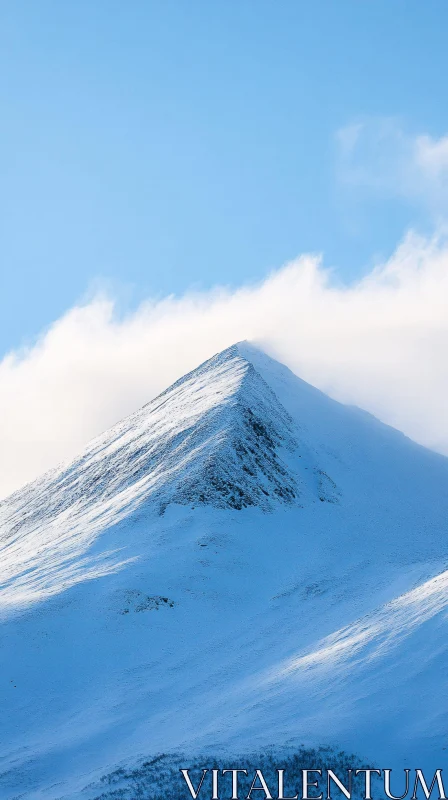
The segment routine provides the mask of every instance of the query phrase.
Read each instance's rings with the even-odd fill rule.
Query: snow
[[[224,752],[238,755],[268,746],[334,745],[382,767],[441,767],[446,738],[448,560],[446,539],[448,459],[423,448],[361,410],[335,402],[248,343],[240,343],[209,360],[134,414],[91,442],[73,462],[59,467],[0,503],[1,557],[1,739],[0,798],[44,799],[95,797],[101,776],[160,752]]]

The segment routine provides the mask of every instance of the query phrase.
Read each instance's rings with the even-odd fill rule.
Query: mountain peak
[[[264,498],[272,496],[290,500],[294,495],[290,481],[280,479],[284,474],[277,451],[281,445],[291,451],[296,445],[292,431],[292,420],[269,386],[249,360],[258,350],[245,341],[223,350],[182,377],[154,399],[95,439],[70,463],[49,473],[25,488],[25,493],[35,493],[50,482],[53,491],[46,490],[42,501],[47,511],[66,509],[73,500],[87,502],[120,496],[125,505],[139,503],[149,495],[163,507],[169,502],[210,502],[219,506],[239,508],[257,503],[266,504]],[[198,474],[206,470],[208,484],[199,489]],[[225,460],[229,462],[226,468],[218,465]],[[239,471],[232,480],[231,469]],[[18,499],[24,489],[12,496]],[[255,487],[257,478],[263,486]]]
[[[175,487],[177,502],[193,503],[198,502],[209,503],[218,507],[240,509],[255,504],[266,510],[271,507],[273,501],[291,502],[297,497],[297,487],[294,477],[282,459],[282,452],[293,452],[297,447],[292,419],[273,391],[252,364],[250,346],[245,342],[232,346],[213,357],[187,376],[188,390],[196,394],[204,388],[206,397],[211,391],[219,401],[208,407],[196,424],[194,434],[195,440],[200,440],[201,460],[193,466],[191,479],[182,475],[182,486]]]
[[[269,386],[248,359],[257,350],[244,341],[217,354],[183,377],[142,408],[95,439],[71,462],[53,470],[8,498],[0,507],[0,524],[12,535],[29,541],[29,549],[22,548],[23,562],[15,560],[15,568],[11,580],[17,588],[17,570],[26,572],[28,591],[33,580],[40,585],[48,546],[64,565],[60,580],[67,578],[66,572],[101,532],[127,519],[137,511],[161,515],[172,503],[193,506],[200,504],[240,510],[248,506],[258,506],[266,511],[275,503],[293,503],[298,495],[297,483],[284,458],[297,447],[292,419]]]
[[[185,504],[207,503],[217,507],[239,509],[255,504],[267,510],[273,501],[292,502],[297,494],[296,482],[281,458],[280,450],[293,451],[297,445],[293,432],[293,421],[270,387],[255,368],[250,359],[258,350],[247,342],[240,342],[218,353],[179,380],[143,408],[144,422],[160,439],[155,449],[147,450],[158,460],[159,455],[163,457],[163,473],[169,475],[169,481],[162,480],[150,491],[162,512],[170,502]],[[148,474],[148,465],[153,470],[153,463],[145,465]]]

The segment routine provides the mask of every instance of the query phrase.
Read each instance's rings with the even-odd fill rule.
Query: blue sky
[[[392,120],[395,133],[386,135],[391,171],[414,136],[425,134],[437,142],[448,130],[446,31],[448,27],[448,6],[444,0],[377,0],[373,2],[301,0],[275,2],[262,0],[131,0],[78,0],[74,2],[15,0],[0,8],[0,106],[1,110],[0,189],[0,355],[28,341],[99,286],[119,296],[122,308],[134,307],[142,298],[262,280],[271,271],[304,251],[323,252],[326,265],[335,267],[335,281],[351,282],[368,271],[375,262],[390,255],[409,226],[427,233],[434,224],[434,207],[412,191],[412,176],[400,192],[385,179],[375,185],[375,156],[382,120]],[[350,170],[341,155],[341,132],[360,122],[374,135],[360,154],[372,162],[360,171]]]

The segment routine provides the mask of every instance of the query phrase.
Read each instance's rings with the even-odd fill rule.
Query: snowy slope
[[[50,799],[98,796],[94,783],[121,764],[130,765],[159,752],[249,752],[267,745],[336,745],[384,766],[440,766],[446,744],[448,556],[447,550],[448,460],[419,446],[362,411],[336,403],[245,342],[222,352],[172,386],[149,404],[93,441],[74,461],[51,472],[0,503],[1,557],[1,724],[0,798]]]

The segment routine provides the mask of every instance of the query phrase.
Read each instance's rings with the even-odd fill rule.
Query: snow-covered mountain
[[[77,459],[44,475],[0,504],[1,717],[0,798],[43,799],[97,797],[105,790],[101,777],[160,753],[246,753],[272,745],[288,748],[327,745],[355,753],[376,766],[442,767],[447,753],[448,460],[416,444],[363,411],[333,401],[254,347],[243,342],[213,357],[134,414],[91,442]]]

